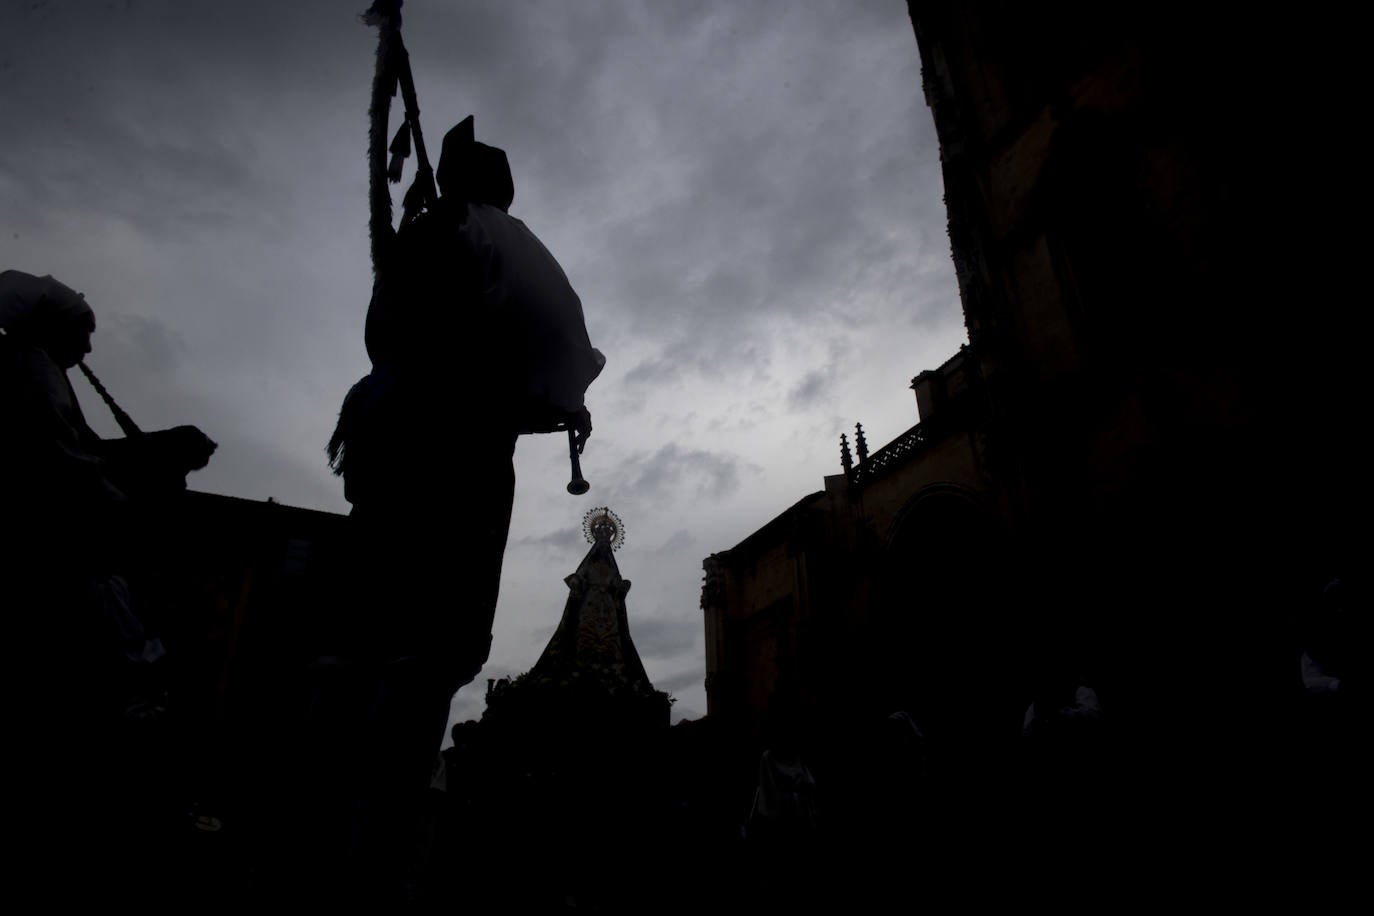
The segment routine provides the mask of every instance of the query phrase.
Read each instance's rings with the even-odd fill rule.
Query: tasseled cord
[[[369,109],[368,161],[369,169],[369,229],[374,276],[380,276],[394,240],[391,197],[387,182],[399,183],[404,159],[409,156],[411,144],[409,124],[404,122],[387,148],[386,132],[391,102],[397,91],[398,74],[393,64],[393,44],[401,24],[401,0],[375,0],[360,18],[363,23],[379,29],[376,64]],[[335,429],[326,447],[330,467],[336,475],[344,475],[348,467],[350,443],[358,441],[373,379],[369,374],[354,385],[344,399]],[[390,163],[384,166],[387,151],[393,155]]]
[[[326,447],[330,467],[336,476],[342,476],[346,472],[349,451],[348,443],[360,433],[359,424],[363,405],[366,400],[366,392],[370,388],[372,378],[370,374],[354,384],[347,394],[342,404],[335,429]]]
[[[387,148],[386,133],[391,101],[396,94],[398,76],[393,64],[393,43],[401,24],[401,0],[375,0],[360,18],[362,23],[379,29],[376,63],[369,108],[368,161],[369,185],[369,229],[374,276],[380,276],[394,240],[391,197],[387,182],[398,183],[404,159],[410,154],[411,141],[408,123],[403,123]],[[366,376],[350,389],[343,402],[335,429],[326,447],[329,466],[336,475],[343,476],[348,466],[349,443],[357,441],[370,376]],[[387,151],[393,154],[390,163],[385,165]]]

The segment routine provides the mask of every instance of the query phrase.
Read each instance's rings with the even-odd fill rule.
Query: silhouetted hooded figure
[[[50,276],[39,277],[10,269],[0,274],[0,326],[5,332],[0,344],[0,399],[6,438],[2,457],[11,518],[16,512],[15,500],[21,501],[28,524],[39,524],[46,520],[64,526],[123,502],[124,495],[110,481],[100,454],[100,441],[87,424],[66,374],[88,353],[95,326],[95,314],[81,295]]]
[[[605,362],[589,342],[580,301],[557,262],[527,227],[506,212],[513,198],[513,183],[504,151],[474,141],[471,116],[445,135],[437,176],[441,197],[429,210],[403,225],[390,249],[368,311],[364,340],[374,369],[348,394],[330,448],[331,463],[343,477],[354,517],[377,535],[368,563],[419,589],[418,595],[390,590],[387,614],[402,655],[414,644],[433,649],[435,638],[448,641],[448,650],[464,656],[454,689],[469,681],[485,660],[485,645],[474,650],[471,639],[488,643],[513,495],[512,451],[518,434],[546,430],[574,415],[585,432],[591,431],[583,394]],[[406,531],[422,526],[429,533],[437,522],[443,528],[389,563],[387,552]],[[463,580],[430,581],[457,562],[467,569]],[[456,528],[446,516],[461,511],[464,523]]]
[[[536,432],[584,408],[584,392],[604,367],[604,356],[589,343],[581,302],[559,264],[523,222],[508,213],[515,191],[505,152],[474,140],[471,116],[446,133],[436,176],[442,196],[435,207],[402,227],[369,309],[364,339],[375,373],[406,386],[408,399],[435,397],[443,404],[432,411],[452,413],[456,402],[488,431]],[[369,485],[367,473],[344,451],[345,490],[355,505],[369,497],[357,489]],[[444,442],[445,449],[471,447],[471,428],[447,431],[463,436],[463,443]]]
[[[206,462],[215,446],[194,426],[105,441],[88,426],[67,374],[90,350],[96,315],[80,294],[53,278],[11,270],[0,273],[0,552],[0,602],[9,652],[4,669],[4,692],[11,700],[7,722],[14,738],[5,762],[5,781],[19,790],[9,812],[26,861],[13,872],[47,891],[67,876],[44,878],[45,869],[99,849],[102,869],[138,847],[137,832],[152,821],[114,818],[112,810],[126,815],[146,799],[147,784],[122,777],[147,771],[135,765],[135,736],[148,736],[149,717],[161,713],[155,665],[164,649],[136,614],[126,566],[137,560],[145,508],[154,497],[181,489],[187,471]],[[89,747],[102,748],[101,780],[90,781]],[[88,843],[77,853],[71,843]]]
[[[373,371],[350,390],[329,448],[332,466],[344,477],[346,498],[352,503],[357,553],[351,563],[355,585],[346,599],[356,610],[356,651],[382,665],[377,689],[383,696],[372,707],[372,745],[384,750],[367,782],[400,794],[378,802],[378,818],[404,817],[405,786],[424,789],[441,741],[452,695],[475,677],[487,659],[514,494],[513,449],[519,433],[550,430],[560,419],[590,433],[583,393],[605,362],[588,338],[581,303],[556,260],[524,224],[507,213],[515,192],[505,152],[475,141],[470,117],[445,136],[437,176],[441,197],[430,209],[404,222],[380,265],[364,333]],[[385,839],[395,830],[379,823],[361,833]]]
[[[514,199],[513,180],[505,151],[475,140],[475,119],[469,116],[449,131],[444,138],[436,178],[442,194],[450,199],[494,207],[507,213]]]
[[[97,320],[83,296],[51,277],[10,270],[0,275],[0,425],[5,435],[0,464],[6,522],[4,587],[21,592],[20,602],[34,607],[33,635],[46,634],[71,646],[73,640],[83,639],[133,661],[161,651],[145,646],[142,631],[128,606],[127,588],[120,576],[136,514],[130,504],[182,488],[188,471],[205,465],[215,446],[194,426],[120,439],[103,440],[88,426],[67,374],[90,351]]]
[[[93,561],[91,539],[100,536],[113,513],[122,512],[127,500],[184,488],[186,472],[205,466],[215,447],[199,430],[188,426],[126,438],[103,440],[88,425],[66,373],[87,355],[96,325],[94,313],[81,295],[55,279],[11,270],[0,273],[0,327],[4,332],[0,360],[0,418],[7,436],[1,459],[9,518],[33,527],[25,540],[41,542],[40,530],[68,545],[66,566],[69,570]]]

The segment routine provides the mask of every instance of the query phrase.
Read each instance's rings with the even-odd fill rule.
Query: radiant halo
[[[625,528],[619,516],[607,507],[597,507],[587,511],[583,518],[583,532],[588,542],[594,544],[604,541],[610,545],[613,550],[617,550],[623,545],[625,538]]]

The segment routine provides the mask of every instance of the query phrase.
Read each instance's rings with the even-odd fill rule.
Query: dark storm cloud
[[[175,130],[158,137],[130,128],[128,123],[103,112],[89,112],[77,128],[58,125],[47,131],[37,130],[29,141],[45,149],[44,160],[37,162],[23,158],[27,150],[8,144],[0,149],[0,172],[8,176],[18,190],[17,205],[41,217],[72,211],[100,212],[115,216],[148,235],[158,237],[182,231],[204,231],[242,208],[242,201],[272,192],[273,187],[250,169],[251,145],[241,139]]]
[[[740,372],[758,367],[771,320],[805,323],[835,310],[865,264],[889,257],[911,239],[893,235],[894,221],[911,226],[911,206],[892,213],[893,197],[905,203],[900,170],[923,141],[912,122],[880,123],[881,101],[856,65],[874,41],[892,41],[891,15],[878,4],[848,4],[802,17],[787,7],[753,3],[730,9],[692,4],[409,3],[407,33],[432,141],[469,110],[477,113],[479,134],[508,148],[517,178],[517,211],[530,200],[535,230],[576,239],[578,260],[569,270],[587,293],[591,325],[625,327],[657,348],[638,362],[628,382]],[[70,133],[108,157],[101,175],[72,156],[37,177],[31,193],[46,200],[101,200],[147,230],[244,211],[234,200],[272,196],[275,178],[248,128],[254,116],[276,129],[319,94],[352,84],[360,123],[373,33],[355,23],[356,3],[145,3],[51,5],[39,32],[57,32],[66,51],[123,60],[137,43],[141,60],[110,87],[85,74],[65,95],[80,105],[36,140],[55,150]],[[134,104],[155,124],[177,125],[182,137],[149,135],[101,115]],[[32,55],[22,55],[17,69],[30,90],[46,70]],[[914,42],[908,34],[898,40],[911,45],[906,108],[916,109]],[[12,152],[0,167],[22,175]],[[340,138],[361,152],[361,135]],[[136,89],[150,90],[151,97],[125,98]],[[35,121],[20,109],[12,123]],[[539,218],[560,213],[558,225]]]
[[[672,694],[690,687],[700,687],[704,679],[704,673],[697,669],[688,669],[668,676],[659,678],[654,681],[654,686],[658,689]],[[683,713],[685,710],[675,710],[675,713]]]
[[[631,390],[639,386],[683,383],[688,380],[695,381],[698,376],[719,377],[726,375],[756,375],[767,372],[772,360],[766,340],[750,335],[709,335],[684,331],[678,336],[672,336],[650,356],[640,361],[625,374],[624,382]]]
[[[824,293],[842,287],[860,263],[890,250],[881,199],[892,189],[878,187],[862,131],[877,126],[862,120],[866,91],[839,78],[845,67],[823,33],[785,32],[786,17],[744,17],[730,35],[746,53],[714,55],[715,46],[702,47],[701,56],[678,58],[682,70],[665,77],[699,91],[682,93],[671,122],[659,121],[663,136],[653,151],[679,159],[682,171],[657,201],[621,224],[625,262],[655,271],[647,276],[623,272],[622,279],[643,320],[709,321],[719,337],[740,332],[735,318],[759,316],[759,309],[805,318],[812,311],[830,306]],[[796,63],[794,75],[803,84],[794,88],[772,67]],[[683,302],[688,306],[667,316],[655,304]],[[679,295],[653,297],[643,293],[652,289],[676,291]],[[838,78],[820,78],[818,70]]]
[[[620,479],[626,482],[624,488],[638,500],[665,502],[672,498],[707,497],[718,500],[733,494],[739,488],[743,474],[758,470],[738,457],[731,454],[681,446],[676,443],[669,443],[652,452],[626,455],[620,460]]]
[[[856,65],[874,42],[893,41],[891,13],[880,5],[845,5],[802,19],[786,7],[752,4],[726,9],[697,4],[521,4],[518,28],[506,4],[464,5],[461,44],[445,47],[453,81],[479,110],[478,130],[509,149],[517,176],[517,211],[522,197],[554,212],[590,217],[589,233],[576,219],[562,230],[580,251],[573,277],[594,309],[592,326],[615,324],[658,346],[629,372],[628,383],[729,374],[756,369],[774,320],[802,323],[838,311],[869,265],[923,241],[911,228],[913,206],[924,205],[939,219],[938,164],[929,137],[918,136],[915,120],[882,121],[889,108]],[[892,185],[893,170],[912,161],[925,145],[934,191]],[[921,116],[913,39],[898,32],[910,58],[905,110]],[[947,244],[940,233],[929,256],[947,261]],[[910,270],[893,280],[913,286],[920,278]]]
[[[807,373],[795,387],[788,393],[788,402],[795,408],[805,408],[811,406],[821,395],[824,391],[827,379],[827,374],[817,369]]]
[[[525,547],[563,551],[580,544],[583,540],[583,535],[581,529],[570,527],[538,535],[523,536],[510,541],[512,547]]]
[[[177,368],[185,349],[184,343],[178,334],[158,318],[116,312],[101,320],[100,339],[102,357],[113,363],[135,362],[151,373],[166,373]]]
[[[0,147],[0,172],[15,177],[23,199],[41,202],[40,213],[68,209],[115,215],[155,237],[251,219],[253,209],[283,192],[281,174],[295,163],[262,161],[263,142],[282,132],[281,115],[291,116],[289,98],[307,94],[312,83],[323,92],[346,61],[347,43],[337,45],[339,53],[303,58],[301,50],[329,48],[306,41],[310,33],[337,33],[337,16],[304,19],[296,5],[154,1],[114,4],[50,3],[42,15],[6,16],[11,32],[26,39],[2,45],[11,83],[0,104],[7,125],[22,125],[22,141]]]
[[[695,546],[697,542],[691,533],[684,529],[679,529],[667,538],[662,545],[655,549],[653,553],[662,554],[677,555],[682,551]]]
[[[641,656],[646,659],[670,659],[681,655],[692,648],[701,634],[702,624],[694,615],[690,620],[632,616],[630,620],[630,629],[633,640]]]

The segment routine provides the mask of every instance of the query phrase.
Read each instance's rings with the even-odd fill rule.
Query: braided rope
[[[391,194],[388,183],[387,164],[389,115],[398,80],[394,52],[399,26],[399,2],[393,11],[386,9],[389,4],[377,3],[363,16],[363,22],[378,27],[378,41],[369,109],[368,161],[369,230],[374,277],[382,277],[395,235]]]

